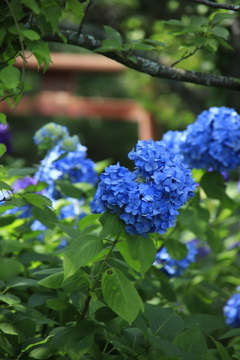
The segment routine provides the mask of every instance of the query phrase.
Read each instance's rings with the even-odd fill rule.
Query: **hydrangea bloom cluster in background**
[[[234,109],[223,107],[213,107],[208,110],[201,113],[193,124],[188,125],[187,129],[181,133],[182,132],[167,132],[163,137],[162,141],[169,147],[179,151],[183,157],[184,161],[189,167],[194,168],[211,169],[221,172],[226,171],[230,171],[236,168],[240,165],[240,117]]]
[[[136,151],[132,150],[129,154],[129,158],[134,161],[136,167],[134,172],[130,172],[127,168],[123,167],[118,164],[107,167],[104,172],[100,176],[100,181],[92,206],[92,212],[97,208],[107,210],[118,215],[126,224],[126,231],[133,235],[141,235],[145,236],[149,233],[158,233],[163,234],[170,227],[175,225],[178,210],[188,199],[194,195],[195,184],[192,178],[190,170],[184,165],[178,155],[160,142],[148,141],[142,140],[137,143]]]
[[[68,127],[62,126],[52,122],[45,125],[38,130],[35,134],[33,139],[35,144],[42,147],[46,146],[49,148],[54,146],[55,145],[62,139],[66,136],[69,136],[69,132],[67,128]]]
[[[223,309],[226,324],[230,325],[232,327],[240,327],[240,293],[236,293],[232,295],[232,296],[227,302]],[[238,286],[236,291],[240,291],[240,286]]]
[[[188,251],[186,258],[179,260],[172,259],[168,253],[165,247],[161,248],[157,253],[156,256],[155,261],[152,265],[162,265],[161,270],[169,277],[178,276],[183,274],[185,270],[189,267],[190,263],[191,263],[195,262],[195,258],[198,252],[195,246],[195,242],[190,242],[186,244]]]

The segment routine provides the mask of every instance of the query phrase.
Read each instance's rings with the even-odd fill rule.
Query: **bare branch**
[[[189,71],[177,68],[164,66],[148,58],[144,58],[139,56],[135,56],[136,62],[129,59],[121,53],[110,51],[112,52],[104,52],[104,56],[108,57],[122,64],[139,72],[145,73],[155,77],[164,78],[182,82],[187,82],[199,85],[230,89],[240,91],[240,78],[235,78],[215,75],[193,71]],[[100,47],[101,47],[101,40],[95,38],[91,35],[83,34],[78,35],[77,32],[73,32],[68,30],[62,30],[61,33],[66,37],[68,45],[69,44],[82,47],[93,51]],[[63,42],[61,38],[57,35],[43,37],[44,41]]]
[[[238,5],[229,5],[217,3],[207,0],[188,0],[196,3],[205,5],[211,7],[216,8],[229,10],[236,11],[240,11],[240,6]]]

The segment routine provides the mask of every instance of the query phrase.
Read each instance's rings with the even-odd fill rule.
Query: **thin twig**
[[[235,11],[240,11],[240,5],[229,5],[218,3],[213,2],[208,0],[187,0],[193,2],[215,8],[222,9],[230,10]]]
[[[184,60],[190,57],[195,54],[198,50],[202,48],[202,45],[201,47],[197,47],[191,52],[187,52],[189,51],[185,52],[185,53],[181,58],[170,65],[170,67],[172,67]]]
[[[90,0],[86,7],[83,18],[82,19],[79,26],[78,31],[78,36],[82,31],[82,29],[84,21],[89,10],[89,9],[91,6],[93,2],[93,0]]]

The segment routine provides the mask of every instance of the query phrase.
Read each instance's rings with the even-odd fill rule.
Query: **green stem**
[[[113,243],[107,255],[102,264],[95,280],[92,286],[89,290],[89,294],[86,299],[84,304],[82,313],[80,317],[80,321],[84,319],[85,316],[88,309],[91,298],[91,296],[90,292],[93,292],[96,287],[97,286],[100,279],[101,278],[104,267],[106,264],[110,256],[110,255],[118,241],[121,233],[120,231]]]

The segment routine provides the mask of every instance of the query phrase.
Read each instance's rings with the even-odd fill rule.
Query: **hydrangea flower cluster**
[[[183,157],[184,161],[189,167],[194,168],[210,169],[221,172],[226,171],[230,171],[236,168],[240,165],[240,117],[234,109],[223,107],[213,107],[208,110],[202,112],[194,123],[189,125],[185,131],[181,132],[169,132],[165,134],[162,140],[166,145],[180,152]]]
[[[136,167],[134,172],[129,171],[128,169],[118,164],[107,167],[104,172],[100,176],[100,181],[92,206],[93,213],[96,208],[107,210],[118,215],[126,224],[126,231],[133,235],[140,235],[147,236],[148,233],[165,233],[168,228],[175,225],[178,210],[188,199],[194,195],[195,184],[192,178],[190,170],[182,163],[178,155],[170,150],[159,141],[155,142],[152,140],[146,141],[144,140],[137,143],[136,151],[132,150],[129,154],[129,158],[134,161]]]
[[[191,263],[195,262],[195,257],[198,251],[195,247],[195,246],[194,242],[190,242],[186,244],[188,251],[186,258],[179,260],[172,259],[168,253],[165,247],[162,248],[157,252],[155,260],[153,264],[154,265],[162,265],[161,270],[169,277],[179,276],[183,274],[190,264]]]
[[[230,325],[232,327],[240,327],[240,293],[236,293],[232,295],[232,296],[226,303],[226,304],[223,309],[226,324]],[[240,286],[238,286],[236,291],[240,291]]]
[[[45,125],[38,130],[35,134],[33,140],[34,138],[34,143],[39,146],[40,144],[41,146],[48,145],[50,147],[56,144],[62,139],[66,136],[69,136],[69,132],[67,128],[67,127],[59,125],[55,123],[52,122]]]

